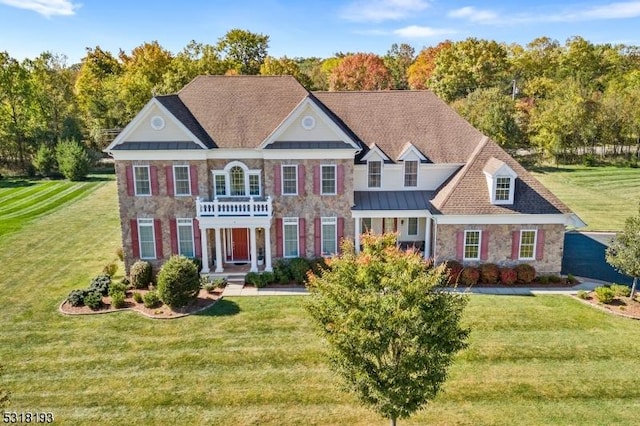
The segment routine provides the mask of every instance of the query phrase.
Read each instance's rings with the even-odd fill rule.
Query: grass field
[[[541,168],[533,171],[534,176],[570,207],[589,226],[583,230],[602,231],[618,231],[622,229],[626,217],[637,214],[640,201],[640,168],[607,167],[563,166],[558,169],[552,168]]]
[[[389,423],[358,404],[352,396],[343,392],[325,363],[322,344],[302,310],[303,297],[227,298],[203,314],[177,320],[151,320],[131,312],[81,317],[66,317],[57,312],[58,303],[74,288],[84,287],[114,256],[120,237],[114,182],[98,186],[89,196],[37,219],[25,227],[0,239],[0,363],[5,367],[0,386],[12,392],[9,411],[52,411],[58,424],[88,424],[368,425]],[[464,321],[472,327],[471,346],[459,356],[443,394],[428,408],[400,425],[538,425],[542,424],[619,425],[636,424],[640,407],[640,389],[636,384],[640,373],[640,322],[610,316],[564,296],[515,297],[472,296]]]

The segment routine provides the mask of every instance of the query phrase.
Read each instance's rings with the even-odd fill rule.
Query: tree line
[[[53,149],[60,140],[78,140],[97,150],[102,149],[135,115],[153,95],[175,93],[196,76],[205,74],[292,75],[309,90],[390,90],[429,89],[452,106],[476,127],[509,150],[522,149],[557,161],[574,161],[579,158],[593,159],[595,155],[637,158],[640,147],[640,50],[637,46],[594,44],[576,35],[563,44],[546,37],[537,38],[524,46],[474,38],[458,41],[445,41],[417,52],[407,44],[393,44],[384,55],[340,52],[329,58],[307,57],[273,57],[268,54],[269,36],[235,28],[212,44],[192,41],[178,53],[171,53],[156,41],[146,42],[127,53],[121,50],[116,55],[99,47],[89,48],[79,64],[68,64],[65,55],[45,52],[33,59],[17,60],[5,52],[0,52],[0,166],[30,172],[35,154],[43,145]]]

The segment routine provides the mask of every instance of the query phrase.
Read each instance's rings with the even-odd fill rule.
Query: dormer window
[[[514,170],[510,168],[507,164],[502,161],[492,157],[486,164],[483,170],[486,177],[490,198],[490,202],[495,205],[508,205],[514,203],[515,183],[517,176]]]

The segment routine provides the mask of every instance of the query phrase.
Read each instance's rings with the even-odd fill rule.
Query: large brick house
[[[584,226],[580,219],[501,148],[479,132],[430,91],[309,92],[290,76],[199,76],[177,94],[153,97],[106,150],[115,160],[126,269],[137,259],[147,259],[157,268],[174,252],[203,259],[203,272],[223,273],[227,264],[247,264],[250,271],[271,270],[275,258],[328,256],[338,251],[341,238],[354,239],[357,247],[362,232],[397,232],[400,244],[416,246],[435,261],[457,259],[466,263],[493,262],[500,264],[531,263],[538,271],[560,272],[566,226]]]

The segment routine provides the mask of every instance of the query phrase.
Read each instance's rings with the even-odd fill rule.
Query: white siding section
[[[434,190],[441,186],[461,165],[455,164],[419,164],[418,177],[418,187],[404,188],[404,168],[401,162],[398,164],[383,164],[382,171],[382,186],[379,188],[368,188],[368,178],[367,165],[354,165],[354,190],[359,191],[393,191],[416,190]]]
[[[174,122],[175,118],[168,116],[155,105],[152,106],[145,116],[141,117],[137,125],[128,136],[126,140],[131,141],[191,141],[192,139]],[[164,128],[160,130],[154,130],[151,126],[151,118],[155,116],[163,117],[165,124]]]
[[[315,111],[307,105],[304,108],[297,119],[293,120],[292,124],[288,128],[284,129],[283,133],[277,137],[276,141],[336,141],[343,140],[343,136],[339,135],[325,123],[326,117],[321,118]],[[309,130],[305,129],[302,125],[302,121],[306,116],[311,116],[315,121],[315,126]]]
[[[425,237],[425,229],[426,219],[423,217],[418,219],[418,231],[417,235],[408,235],[408,218],[397,218],[397,230],[399,234],[398,241],[424,241]],[[372,218],[371,221],[372,229],[370,230],[374,233],[379,234],[383,233],[383,218]],[[392,210],[388,214],[390,219],[394,217]],[[365,232],[364,226],[361,226],[362,232]]]

